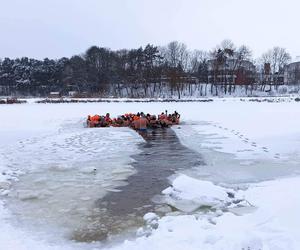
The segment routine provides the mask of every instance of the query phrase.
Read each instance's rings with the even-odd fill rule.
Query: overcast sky
[[[25,56],[37,58],[57,58],[82,53],[91,45],[109,47],[113,49],[128,48],[135,48],[151,43],[158,45],[164,45],[173,40],[177,40],[186,43],[190,49],[210,50],[224,39],[230,39],[237,45],[246,44],[253,50],[255,58],[274,46],[280,46],[286,48],[294,57],[300,55],[300,35],[299,31],[300,15],[300,0],[294,0],[158,0],[0,0],[0,58],[7,57],[20,57]]]

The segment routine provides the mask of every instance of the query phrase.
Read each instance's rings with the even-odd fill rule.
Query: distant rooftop
[[[300,62],[300,56],[296,56],[295,58],[296,59],[292,61],[294,62]]]

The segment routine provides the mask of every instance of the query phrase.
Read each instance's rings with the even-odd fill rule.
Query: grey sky
[[[300,36],[299,32],[300,0],[294,0],[155,0],[0,0],[0,58],[7,57],[20,57],[25,56],[37,58],[49,57],[54,58],[82,53],[91,45],[109,47],[113,49],[128,48],[134,48],[151,43],[158,45],[164,45],[173,40],[177,40],[186,43],[190,49],[198,49],[209,50],[219,43],[224,39],[231,39],[236,45],[247,44],[253,51],[255,57],[260,56],[263,52],[276,45],[287,48],[293,57],[300,55]]]

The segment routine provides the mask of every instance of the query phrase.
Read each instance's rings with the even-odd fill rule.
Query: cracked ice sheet
[[[214,148],[218,151],[234,154],[238,158],[244,159],[248,157],[253,158],[288,159],[292,161],[293,159],[300,160],[299,154],[300,142],[300,116],[299,105],[297,102],[283,103],[257,103],[241,102],[237,100],[216,99],[213,103],[205,104],[200,107],[190,108],[188,114],[183,116],[189,129],[194,130],[195,134],[203,135],[205,140],[198,143],[201,147],[201,143],[205,147]],[[184,137],[184,135],[178,131],[178,135]]]
[[[22,149],[7,154],[14,156],[6,160],[16,168],[24,170],[25,174],[19,177],[20,181],[15,183],[9,193],[7,200],[9,209],[20,218],[23,224],[30,225],[32,221],[46,231],[50,226],[62,235],[70,235],[73,231],[84,227],[88,217],[96,213],[94,204],[109,191],[118,191],[117,187],[126,184],[127,177],[135,172],[130,163],[132,162],[130,155],[138,152],[136,144],[141,141],[134,131],[124,128],[107,128],[103,129],[83,129],[79,131],[61,131],[56,135],[40,138],[36,141],[22,144]]]
[[[299,104],[295,102],[289,103],[258,103],[240,102],[236,100],[217,100],[212,103],[203,105],[202,108],[190,108],[182,125],[173,128],[181,141],[184,145],[202,154],[207,164],[194,173],[200,178],[207,178],[216,182],[238,183],[243,182],[254,182],[272,179],[279,177],[288,176],[299,174],[300,148],[300,113]]]
[[[182,125],[179,130],[174,126],[174,130],[184,145],[200,153],[203,157],[206,165],[192,168],[192,169],[182,171],[189,175],[194,176],[200,179],[209,180],[215,183],[237,184],[263,181],[286,176],[291,176],[299,173],[297,155],[293,155],[291,159],[280,157],[276,159],[272,153],[263,151],[263,149],[249,145],[249,143],[242,142],[235,138],[228,135],[229,131],[220,131],[212,125],[203,122],[203,125]]]
[[[94,202],[105,195],[109,191],[118,191],[116,187],[125,184],[124,180],[135,171],[130,164],[132,160],[129,156],[138,153],[137,144],[143,141],[135,132],[127,128],[121,128],[87,129],[83,127],[84,117],[91,112],[97,113],[100,105],[79,105],[75,106],[59,105],[42,105],[31,104],[0,107],[1,120],[0,127],[0,172],[0,186],[1,192],[6,198],[7,204],[0,203],[0,228],[1,232],[0,243],[8,249],[37,249],[71,249],[83,248],[85,244],[73,244],[70,240],[67,246],[65,237],[73,232],[71,231],[85,226],[86,219],[93,211]],[[16,123],[15,117],[19,117]],[[10,211],[5,209],[9,207]]]

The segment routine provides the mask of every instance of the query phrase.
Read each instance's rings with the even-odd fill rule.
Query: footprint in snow
[[[263,151],[265,152],[269,152],[268,148],[266,147],[262,147]]]

